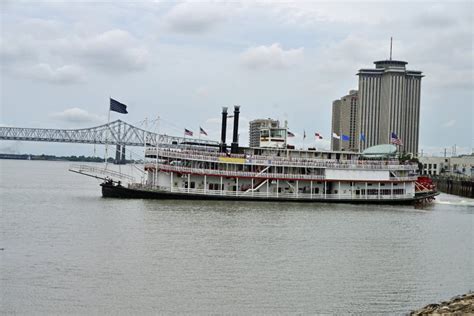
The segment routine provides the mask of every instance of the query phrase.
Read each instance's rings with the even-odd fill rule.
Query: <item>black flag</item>
[[[110,99],[110,110],[113,111],[124,114],[126,114],[128,113],[126,109],[127,107],[126,105],[115,100],[111,98]]]

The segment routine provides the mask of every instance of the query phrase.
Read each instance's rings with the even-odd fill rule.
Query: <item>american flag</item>
[[[207,132],[201,127],[200,128],[200,134],[202,134],[208,136]]]
[[[391,141],[390,141],[392,144],[401,145],[399,146],[403,145],[403,144],[402,140],[398,138],[397,134],[394,132],[392,132],[391,135]]]
[[[191,130],[185,129],[184,134],[188,136],[193,136],[193,132]]]
[[[323,136],[319,133],[315,133],[315,138],[318,139],[323,139]]]

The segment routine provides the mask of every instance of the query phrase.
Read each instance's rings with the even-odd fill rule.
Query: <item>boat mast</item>
[[[109,103],[108,111],[108,116],[107,127],[105,143],[105,151],[104,155],[105,169],[107,169],[108,163],[108,145],[109,133],[110,125],[109,127],[110,121],[110,115],[111,111],[110,109],[110,105]],[[109,101],[110,103],[111,97],[111,96],[109,96]]]

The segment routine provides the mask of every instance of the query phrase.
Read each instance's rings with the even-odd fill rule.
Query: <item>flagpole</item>
[[[158,139],[156,139],[156,145],[157,145],[159,141],[160,131],[160,116],[157,116],[157,135]]]
[[[341,144],[342,139],[341,141],[342,137],[342,134],[340,130],[339,133],[339,151],[341,151],[342,147],[342,142]]]
[[[303,140],[303,151],[305,147],[305,142],[306,134],[304,129]]]
[[[105,152],[104,156],[105,168],[106,170],[108,166],[108,145],[109,132],[110,125],[109,127],[110,121],[110,112],[111,114],[110,106],[110,102],[111,96],[109,96],[109,101],[108,114],[107,129],[105,143]]]

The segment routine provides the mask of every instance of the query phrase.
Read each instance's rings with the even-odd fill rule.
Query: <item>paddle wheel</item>
[[[436,186],[433,182],[431,178],[424,176],[419,176],[415,183],[415,195],[420,198],[418,199],[418,203],[424,204],[429,203],[435,200],[435,195],[437,195],[437,191]]]

